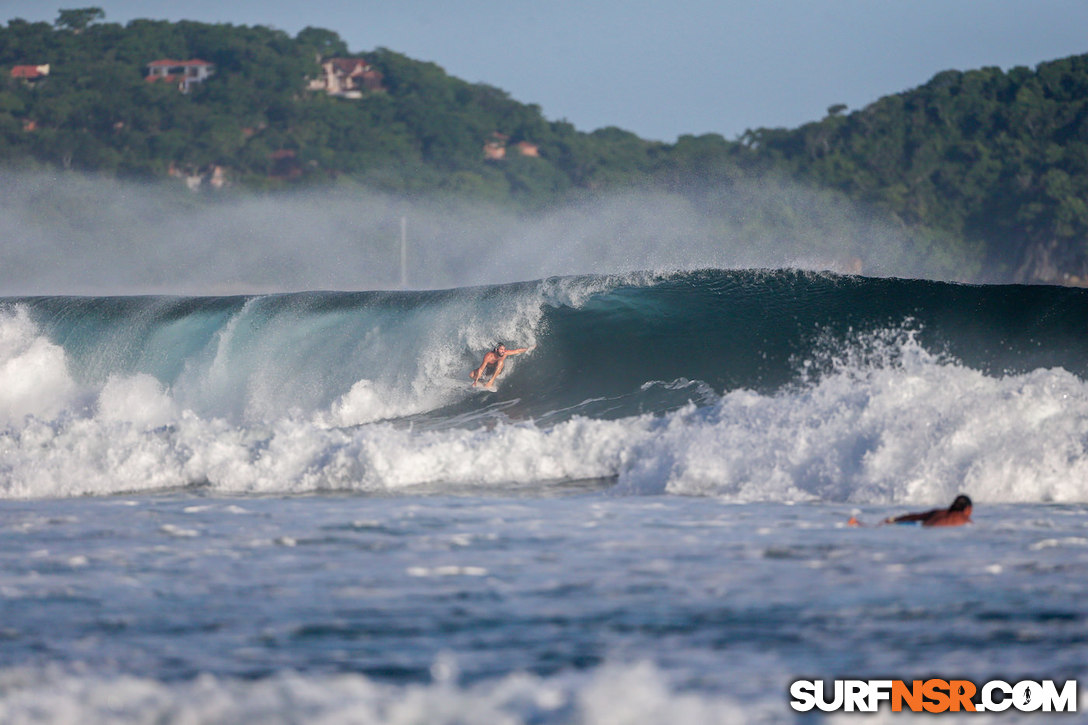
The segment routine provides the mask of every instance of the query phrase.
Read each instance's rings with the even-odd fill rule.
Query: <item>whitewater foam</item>
[[[963,490],[982,501],[1084,501],[1088,493],[1082,483],[1088,470],[1088,386],[1064,370],[1043,370],[995,379],[955,364],[930,361],[918,366],[843,371],[804,388],[772,396],[737,390],[724,396],[718,406],[702,409],[690,408],[666,418],[659,433],[638,451],[638,464],[621,475],[621,483],[629,490],[724,496],[736,501],[801,500],[944,503]]]
[[[944,502],[962,490],[981,501],[1085,501],[1088,494],[1081,482],[1088,473],[1088,384],[1060,368],[994,378],[922,349],[912,334],[895,335],[876,346],[887,350],[878,365],[870,354],[839,362],[830,371],[772,395],[737,389],[718,396],[701,388],[700,401],[663,415],[644,414],[603,421],[579,416],[551,425],[501,420],[484,427],[419,430],[391,423],[360,424],[349,406],[372,391],[362,382],[324,411],[243,424],[201,415],[183,407],[151,376],[110,377],[91,406],[64,409],[61,401],[79,402],[74,381],[64,373],[63,350],[29,334],[27,316],[18,314],[4,319],[8,338],[20,330],[19,344],[7,346],[6,375],[24,375],[45,402],[24,403],[26,418],[8,415],[0,447],[4,467],[0,484],[3,497],[68,496],[203,485],[220,492],[409,491],[418,486],[453,485],[496,489],[507,484],[613,478],[618,493],[708,495],[740,501]],[[361,406],[372,415],[381,405],[369,401]],[[35,354],[47,360],[42,376]]]
[[[0,671],[0,719],[14,723],[60,722],[105,723],[183,722],[188,723],[251,723],[344,722],[402,724],[425,722],[437,725],[469,722],[502,724],[579,722],[588,725],[625,725],[681,722],[704,725],[779,721],[783,709],[776,696],[757,703],[742,703],[729,697],[683,693],[670,684],[664,673],[649,662],[605,666],[587,675],[546,678],[516,672],[497,680],[474,685],[459,685],[441,660],[432,669],[437,675],[435,684],[402,686],[383,684],[358,675],[309,675],[286,672],[253,682],[203,675],[190,682],[169,684],[134,676],[100,677],[26,669]]]
[[[0,423],[15,421],[27,415],[55,417],[71,405],[78,388],[68,373],[66,357],[63,348],[50,342],[30,319],[24,307],[10,310],[0,309]]]

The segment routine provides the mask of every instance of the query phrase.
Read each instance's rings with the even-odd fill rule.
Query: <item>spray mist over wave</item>
[[[947,273],[912,255],[907,239],[846,202],[782,183],[757,182],[704,194],[699,201],[664,192],[617,192],[535,213],[520,214],[484,204],[435,199],[408,200],[355,187],[340,186],[265,196],[194,197],[174,186],[130,183],[71,174],[0,173],[0,294],[8,296],[46,294],[236,294],[327,289],[354,290],[390,289],[400,286],[400,220],[408,224],[408,287],[416,289],[435,289],[535,279],[558,275],[739,268],[861,269],[869,275],[947,278]]]

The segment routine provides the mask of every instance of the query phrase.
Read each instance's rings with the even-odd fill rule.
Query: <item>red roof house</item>
[[[44,77],[49,75],[50,69],[50,64],[45,64],[41,65],[16,65],[11,69],[10,76],[15,79],[19,79],[30,82],[39,80]]]

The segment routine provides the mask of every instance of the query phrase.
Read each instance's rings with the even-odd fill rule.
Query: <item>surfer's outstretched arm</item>
[[[923,512],[905,514],[886,518],[877,525],[890,524],[897,524],[918,523],[926,527],[938,527],[957,526],[972,523],[971,516],[973,505],[971,500],[967,495],[959,494],[948,509],[935,509]],[[846,525],[850,526],[862,526],[855,516],[851,516]]]
[[[485,385],[485,387],[490,387],[496,378],[502,371],[506,358],[513,355],[518,355],[529,351],[535,348],[535,346],[530,347],[515,349],[506,349],[499,359],[496,365],[493,373]]]
[[[888,524],[915,523],[919,522],[924,523],[938,513],[938,509],[921,513],[907,514],[885,518],[882,523]]]

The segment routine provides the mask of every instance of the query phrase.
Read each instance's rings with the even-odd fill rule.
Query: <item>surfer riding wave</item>
[[[491,387],[503,368],[507,357],[524,353],[532,350],[535,346],[526,348],[512,349],[507,349],[504,344],[499,344],[492,350],[486,353],[479,367],[472,371],[469,376],[473,379],[472,387],[476,387],[485,376],[491,376],[483,383],[483,387]]]

